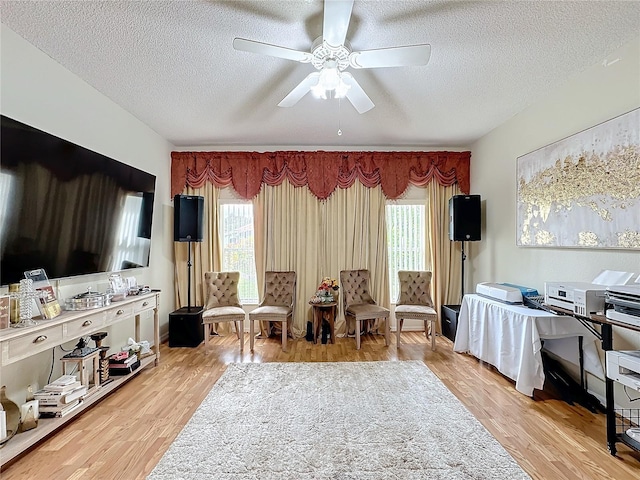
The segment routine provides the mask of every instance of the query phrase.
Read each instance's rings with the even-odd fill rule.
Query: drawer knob
[[[142,307],[145,307],[149,305],[149,304],[146,300],[144,303],[143,301]]]
[[[92,321],[88,320],[86,320],[83,324],[82,326],[86,327],[91,325],[92,323]]]
[[[121,315],[124,314],[124,310],[120,309],[116,312],[117,315]]]
[[[33,343],[40,343],[46,340],[47,338],[48,337],[44,335],[40,335],[34,339]]]

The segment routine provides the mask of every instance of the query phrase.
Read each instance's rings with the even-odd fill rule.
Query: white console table
[[[36,428],[16,435],[0,449],[0,466],[5,464],[61,427],[71,419],[132,378],[145,367],[151,364],[158,365],[160,356],[159,318],[158,313],[160,295],[159,291],[126,298],[105,307],[81,311],[65,311],[59,316],[51,320],[40,320],[36,326],[24,328],[11,328],[0,331],[0,365],[3,367],[62,344],[94,333],[121,321],[135,319],[135,340],[140,341],[140,327],[141,313],[153,311],[154,344],[150,355],[144,357],[139,368],[130,374],[115,378],[104,386],[98,387],[97,392],[85,398],[77,408],[64,417],[56,418],[41,418]]]
[[[516,390],[531,397],[534,389],[542,389],[545,377],[543,367],[541,351],[542,347],[542,339],[547,339],[582,336],[595,346],[595,336],[572,316],[557,315],[541,310],[531,309],[522,305],[509,305],[474,294],[464,296],[461,306],[453,351],[468,353],[494,366],[504,375],[516,382]]]

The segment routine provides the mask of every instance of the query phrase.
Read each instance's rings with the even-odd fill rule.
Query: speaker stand
[[[191,268],[192,264],[191,259],[191,240],[189,240],[188,243],[188,259],[187,263],[188,277],[188,290],[187,294],[188,298],[187,297],[188,303],[187,308],[187,312],[191,313]]]
[[[464,241],[462,241],[461,244],[461,293],[460,302],[462,305],[462,301],[464,296],[464,266],[466,258],[466,256],[464,248]]]

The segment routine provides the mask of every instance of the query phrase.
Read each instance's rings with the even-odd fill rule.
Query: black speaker
[[[480,195],[455,195],[449,199],[449,213],[450,217],[449,232],[449,239],[455,241],[481,241],[481,200]]]
[[[196,347],[202,343],[204,339],[204,333],[202,319],[203,306],[190,307],[192,308],[183,307],[169,314],[169,347]]]
[[[448,338],[453,342],[455,341],[457,326],[460,310],[461,305],[442,305],[441,310],[441,320],[442,334]]]
[[[181,242],[185,242],[190,241],[195,242],[199,242],[203,241],[203,225],[204,197],[199,196],[179,195],[175,195],[174,200],[174,241]]]

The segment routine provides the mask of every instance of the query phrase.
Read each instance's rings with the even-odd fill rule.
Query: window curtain
[[[427,185],[426,192],[426,204],[427,220],[426,224],[428,247],[427,257],[433,273],[432,282],[433,301],[437,312],[441,312],[441,306],[445,304],[459,304],[459,297],[461,277],[461,248],[459,242],[450,241],[448,232],[449,216],[448,202],[451,197],[461,193],[458,185],[444,186],[432,182]],[[441,329],[441,323],[437,328]]]
[[[262,280],[266,270],[293,270],[297,272],[297,292],[296,311],[292,329],[295,336],[302,336],[306,331],[307,322],[311,320],[310,298],[316,291],[323,277],[339,278],[339,271],[351,269],[369,269],[371,276],[371,294],[378,304],[389,307],[385,213],[385,197],[380,187],[369,188],[356,181],[350,188],[337,190],[330,198],[320,203],[307,188],[297,188],[286,181],[279,186],[264,186],[254,201],[254,215],[256,266],[259,282],[259,292],[263,290]],[[341,307],[335,329],[342,334],[345,330],[344,317]]]
[[[295,337],[303,336],[306,332],[307,321],[311,319],[309,312],[310,308],[308,302],[311,295],[315,292],[325,270],[322,240],[322,206],[306,187],[295,187],[285,180],[280,186],[264,186],[253,201],[254,209],[254,246],[258,284],[261,300],[264,292],[264,275],[266,271],[295,271],[297,276],[295,314],[292,325],[292,331]],[[261,335],[265,332],[266,325],[261,325]]]
[[[386,198],[380,186],[369,188],[356,181],[351,188],[338,190],[324,203],[327,228],[323,232],[327,249],[325,256],[329,262],[330,271],[335,273],[331,277],[338,279],[340,270],[368,269],[370,273],[370,294],[378,305],[389,308],[388,253],[386,235]],[[342,297],[339,299],[339,320],[336,327],[339,332],[354,333],[355,325],[345,325],[342,307]],[[376,322],[374,329],[379,328]]]
[[[410,184],[423,186],[433,181],[448,186],[457,183],[463,193],[469,194],[470,184],[470,152],[451,152],[445,151],[423,152],[388,152],[364,151],[336,152],[314,151],[276,151],[268,152],[171,152],[171,195],[179,193],[187,186],[198,188],[209,182],[220,188],[231,185],[240,197],[248,200],[254,198],[264,185],[277,186],[286,180],[296,187],[305,186],[319,199],[324,200],[340,189],[346,189],[358,182],[368,187],[380,186],[387,199],[401,198]]]
[[[204,282],[204,273],[208,271],[220,271],[222,264],[218,209],[219,189],[211,184],[206,184],[199,188],[186,187],[184,194],[204,197],[203,233],[205,241],[201,242],[191,242],[191,306],[203,306],[206,298],[203,286]],[[188,242],[174,242],[175,268],[175,295],[177,308],[186,307],[189,303],[187,296],[188,286],[188,270],[187,266],[188,254]]]

